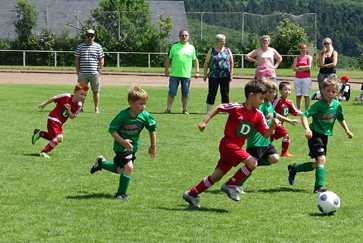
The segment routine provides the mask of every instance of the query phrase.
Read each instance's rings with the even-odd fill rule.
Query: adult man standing
[[[189,43],[189,34],[187,30],[181,30],[179,33],[179,37],[180,41],[173,44],[170,49],[167,57],[165,61],[165,74],[168,78],[169,74],[169,68],[171,65],[171,71],[169,81],[169,90],[168,94],[167,107],[164,113],[171,113],[171,111],[175,96],[176,96],[179,83],[181,83],[182,101],[182,110],[183,114],[189,114],[187,110],[187,106],[189,93],[190,82],[192,71],[193,62],[194,60],[196,72],[195,78],[198,78],[199,74],[199,62],[196,56],[196,52],[194,46]]]
[[[78,81],[79,83],[88,85],[90,82],[93,95],[94,104],[95,108],[95,112],[98,113],[100,112],[99,104],[100,94],[100,74],[102,73],[102,69],[104,65],[104,54],[101,45],[95,42],[95,31],[92,29],[88,29],[85,34],[85,41],[80,44],[77,48],[75,52],[75,62],[76,70],[78,77]]]

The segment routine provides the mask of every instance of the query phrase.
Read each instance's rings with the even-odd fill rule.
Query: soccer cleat
[[[283,157],[291,157],[295,156],[287,151],[283,152],[282,152],[280,156]]]
[[[319,188],[315,188],[313,192],[314,193],[320,193],[328,191],[326,190],[328,189],[321,187],[317,187]]]
[[[223,184],[223,186],[221,188],[222,191],[226,193],[229,198],[235,201],[240,201],[240,188],[237,186],[228,186],[227,184]]]
[[[114,197],[116,198],[114,199],[121,200],[128,200],[128,195],[123,193],[116,193]]]
[[[293,185],[294,183],[295,178],[296,174],[296,172],[294,170],[294,166],[290,164],[289,166],[288,164],[288,181],[290,185]]]
[[[50,157],[47,153],[43,152],[40,152],[39,155],[41,157],[49,159]]]
[[[199,201],[199,196],[195,197],[191,195],[190,195],[188,191],[187,191],[183,193],[183,196],[182,196],[185,201],[189,203],[189,205],[193,208],[200,208]]]
[[[182,114],[186,115],[190,115],[190,113],[186,110],[184,110],[183,109]]]
[[[106,160],[103,155],[98,155],[100,156],[97,156],[96,160],[93,166],[91,167],[90,172],[92,174],[93,174],[97,171],[102,170],[102,162]]]
[[[40,136],[40,129],[34,129],[32,137],[32,143],[33,145],[39,140]]]

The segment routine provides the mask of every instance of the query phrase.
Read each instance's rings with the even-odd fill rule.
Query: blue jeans
[[[174,77],[170,77],[169,80],[169,90],[168,95],[171,97],[175,97],[177,93],[177,88],[178,90],[179,83],[181,83],[181,88],[182,96],[184,97],[188,97],[189,93],[190,82],[190,78]]]

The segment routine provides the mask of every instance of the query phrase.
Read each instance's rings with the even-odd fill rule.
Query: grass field
[[[1,220],[0,237],[1,242],[167,242],[361,242],[362,222],[362,177],[361,144],[363,133],[361,121],[363,106],[350,102],[343,105],[346,119],[355,136],[352,140],[347,140],[343,131],[338,124],[329,142],[327,169],[327,186],[341,197],[341,207],[335,216],[322,216],[316,206],[316,195],[312,193],[315,173],[298,174],[295,187],[288,186],[286,166],[293,161],[303,162],[308,160],[306,143],[301,125],[294,127],[288,126],[292,139],[291,152],[295,154],[295,159],[283,159],[276,165],[257,169],[246,184],[246,193],[238,203],[230,201],[219,189],[224,179],[201,196],[201,210],[189,210],[181,197],[181,193],[212,171],[218,158],[218,143],[223,133],[226,115],[219,115],[212,120],[203,134],[196,130],[196,124],[202,119],[205,108],[206,89],[192,88],[191,93],[190,116],[178,114],[162,114],[166,98],[166,89],[159,87],[145,87],[151,96],[147,109],[153,113],[158,122],[158,154],[156,160],[151,161],[147,155],[148,134],[144,131],[141,138],[142,144],[135,163],[135,169],[129,189],[129,201],[118,201],[112,198],[118,186],[118,176],[104,171],[89,175],[89,168],[98,154],[102,154],[109,158],[113,157],[112,140],[107,131],[108,123],[120,109],[126,107],[126,87],[105,86],[102,91],[102,113],[98,115],[92,112],[91,96],[87,98],[86,111],[74,120],[68,121],[64,128],[64,142],[57,147],[48,161],[35,155],[45,143],[44,139],[34,146],[29,142],[34,128],[46,128],[46,118],[51,105],[43,113],[37,110],[38,104],[50,96],[71,90],[72,86],[0,85],[0,105],[2,112],[0,150],[2,156],[0,175]],[[231,99],[240,102],[242,95],[241,89],[231,89]],[[174,105],[176,111],[180,111],[180,102]],[[280,141],[275,145],[280,151]]]

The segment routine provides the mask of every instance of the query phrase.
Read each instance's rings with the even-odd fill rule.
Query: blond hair
[[[129,103],[130,101],[134,102],[140,100],[148,101],[148,95],[146,91],[140,87],[138,86],[131,86],[128,91],[128,99]]]
[[[271,39],[269,35],[262,35],[260,39],[260,41],[264,41],[262,40],[267,39],[270,41]]]
[[[264,78],[261,82],[264,84],[267,90],[275,90],[273,91],[278,92],[278,88],[277,84],[270,79],[266,78]]]
[[[217,34],[216,37],[216,41],[221,41],[221,40],[225,41],[226,40],[226,36],[223,34]]]
[[[323,89],[329,86],[334,86],[334,87],[338,92],[339,86],[339,82],[338,78],[333,75],[329,76],[322,81],[321,85],[321,89]]]

